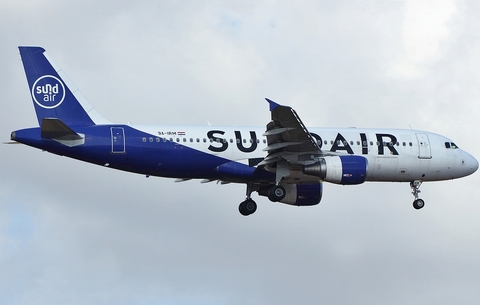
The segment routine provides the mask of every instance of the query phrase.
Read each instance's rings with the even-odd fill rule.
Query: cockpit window
[[[445,147],[448,149],[457,149],[459,148],[455,143],[451,142],[445,142]]]

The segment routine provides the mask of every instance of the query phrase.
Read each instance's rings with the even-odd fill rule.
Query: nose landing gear
[[[423,208],[425,204],[424,200],[419,198],[420,188],[422,181],[418,180],[413,180],[415,181],[410,182],[410,186],[412,189],[412,193],[415,197],[415,199],[413,203],[413,207],[418,210],[419,209]]]

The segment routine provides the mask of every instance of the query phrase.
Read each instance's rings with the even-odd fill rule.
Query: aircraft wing
[[[264,135],[267,139],[267,146],[264,150],[268,153],[264,160],[258,165],[272,165],[277,162],[285,160],[292,164],[302,164],[306,161],[311,161],[313,157],[323,156],[324,154],[320,148],[315,138],[309,132],[295,111],[290,107],[280,105],[269,99],[265,99],[269,102],[272,120],[267,125],[266,131]]]

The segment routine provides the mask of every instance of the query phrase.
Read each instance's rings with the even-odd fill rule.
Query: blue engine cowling
[[[322,183],[313,183],[311,184],[281,184],[285,189],[286,193],[285,197],[281,200],[279,202],[292,205],[301,206],[310,206],[318,204],[321,200],[323,192],[323,187]],[[273,185],[263,187],[258,191],[259,195],[268,197],[268,194]]]
[[[320,158],[319,162],[305,166],[303,172],[306,174],[319,177],[325,181],[338,184],[349,185],[361,184],[366,180],[368,168],[368,160],[362,156],[348,155],[350,156],[333,156]]]

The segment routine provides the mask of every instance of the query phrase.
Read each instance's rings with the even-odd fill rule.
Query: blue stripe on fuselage
[[[216,169],[224,163],[231,167],[233,161],[197,150],[171,141],[164,141],[163,138],[158,138],[127,125],[96,125],[91,126],[73,127],[74,132],[85,135],[85,144],[72,147],[67,146],[50,139],[40,138],[41,131],[39,127],[15,131],[15,140],[40,149],[99,165],[102,165],[117,169],[146,175],[176,178],[228,179],[224,172]],[[260,169],[254,170],[246,165],[239,163],[236,168],[240,169],[242,174],[238,182],[243,182],[275,179],[270,173]],[[114,153],[113,151],[111,127],[123,128],[125,140],[125,153]]]

